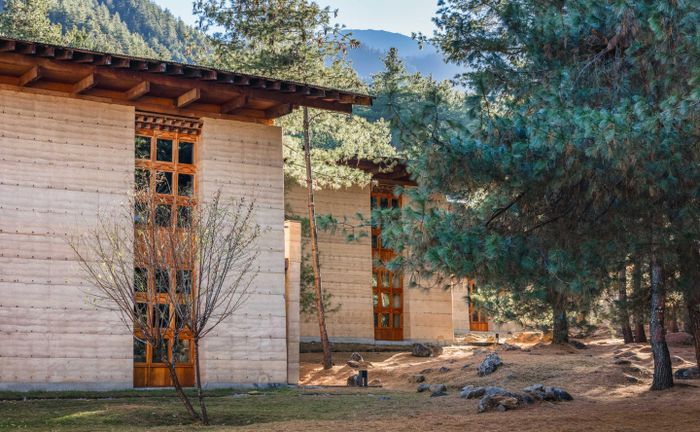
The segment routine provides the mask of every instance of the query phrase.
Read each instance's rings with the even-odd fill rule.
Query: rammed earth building
[[[0,389],[107,389],[171,385],[164,366],[153,359],[153,347],[138,342],[113,312],[95,308],[85,298],[86,283],[65,237],[95,227],[99,211],[117,207],[128,198],[139,170],[162,173],[171,185],[159,198],[169,210],[171,224],[188,215],[187,209],[221,188],[226,198],[248,196],[256,198],[256,221],[264,228],[258,261],[260,270],[245,306],[204,341],[201,358],[206,386],[297,382],[298,376],[298,273],[294,268],[298,263],[298,226],[289,222],[285,234],[282,132],[271,122],[299,105],[350,113],[354,104],[370,105],[368,96],[285,81],[151,59],[142,59],[4,38],[0,40],[0,144],[3,150],[0,172]],[[178,356],[178,373],[185,385],[193,383],[192,347],[184,340],[174,349]],[[174,282],[162,276],[168,269],[138,268],[134,271],[145,275],[150,290]],[[150,304],[147,308],[168,308],[168,304]]]

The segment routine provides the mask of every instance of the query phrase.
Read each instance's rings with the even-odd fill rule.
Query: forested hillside
[[[84,48],[125,53],[138,56],[162,58],[185,62],[191,61],[196,56],[196,50],[206,49],[206,38],[200,33],[186,24],[180,19],[148,0],[51,0],[49,8],[50,21],[61,25],[63,33],[69,35],[73,43]],[[0,0],[1,11],[10,0]]]

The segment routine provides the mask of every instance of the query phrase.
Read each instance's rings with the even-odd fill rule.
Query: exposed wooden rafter
[[[18,80],[18,86],[22,87],[26,86],[40,79],[41,77],[41,71],[39,66],[34,66],[20,76]]]
[[[221,107],[221,113],[226,114],[231,113],[242,107],[246,105],[248,101],[248,97],[244,95],[240,95],[235,98],[225,103]]]
[[[183,94],[177,98],[176,105],[179,108],[183,108],[195,102],[200,99],[201,95],[200,89],[194,88]]]
[[[95,75],[91,73],[73,85],[71,93],[75,95],[85,92],[94,87],[96,83]]]
[[[142,82],[134,86],[125,92],[125,98],[131,101],[136,100],[144,96],[150,92],[150,81],[142,81]]]

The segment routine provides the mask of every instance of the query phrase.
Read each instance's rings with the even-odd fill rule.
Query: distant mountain
[[[351,33],[353,38],[360,42],[360,47],[349,51],[349,56],[357,72],[365,79],[370,79],[372,75],[383,70],[383,65],[381,60],[391,47],[397,49],[409,72],[419,72],[424,75],[431,75],[438,81],[452,78],[464,70],[459,66],[444,62],[442,54],[434,47],[430,45],[425,45],[422,50],[416,41],[406,35],[379,30],[369,30],[347,29],[346,32]]]

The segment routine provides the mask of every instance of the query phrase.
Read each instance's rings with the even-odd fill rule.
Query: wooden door
[[[484,310],[476,306],[474,301],[472,301],[472,294],[475,294],[477,291],[477,287],[474,280],[470,280],[469,283],[469,311],[470,331],[489,331],[488,318]]]
[[[403,340],[403,307],[404,295],[403,278],[401,274],[392,272],[385,268],[384,264],[396,256],[394,251],[382,245],[381,234],[381,226],[373,223],[372,230],[372,252],[373,264],[372,279],[374,335],[376,340],[383,340],[398,341]],[[376,188],[371,192],[371,209],[383,208],[381,209],[397,208],[401,206],[400,198],[393,195],[390,190]]]

